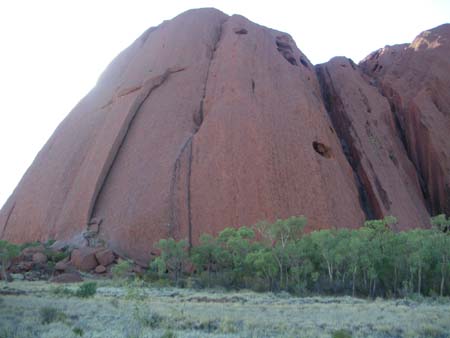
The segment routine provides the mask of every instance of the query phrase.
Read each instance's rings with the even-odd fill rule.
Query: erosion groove
[[[189,146],[188,158],[187,179],[187,199],[188,221],[188,232],[189,247],[192,247],[192,219],[191,198],[191,182],[192,162],[193,138],[190,138]]]
[[[7,228],[8,224],[10,218],[12,213],[13,213],[16,203],[17,202],[14,202],[7,215],[0,238],[3,238]]]
[[[106,161],[103,167],[90,202],[86,223],[91,219],[99,196],[115,162],[122,146],[133,123],[141,108],[145,102],[150,96],[152,92],[162,85],[168,79],[170,75],[184,70],[186,68],[179,68],[167,69],[162,75],[150,78],[143,85],[141,91],[137,96],[130,108],[128,115],[116,138]]]
[[[169,234],[173,237],[175,237],[175,231],[179,226],[178,215],[179,209],[177,201],[177,185],[180,178],[182,167],[182,159],[185,152],[188,147],[192,153],[192,142],[193,134],[187,138],[187,139],[181,148],[175,160],[172,173],[169,194],[170,201],[169,230]],[[188,209],[190,206],[190,197],[189,200],[186,196],[187,203]],[[189,185],[185,188],[189,188],[190,184]],[[188,176],[190,178],[190,172]],[[191,157],[191,155],[188,156]]]
[[[429,187],[426,182],[425,175],[421,169],[419,165],[414,159],[412,155],[411,149],[408,143],[408,140],[405,129],[405,123],[402,118],[406,113],[399,102],[398,95],[392,87],[388,89],[381,86],[379,81],[374,81],[380,95],[384,97],[390,105],[391,111],[395,124],[398,139],[399,138],[407,156],[413,165],[416,173],[418,177],[422,195],[426,207],[428,212],[432,213],[432,203],[431,203]],[[367,76],[371,76],[370,74],[366,73]]]
[[[183,165],[182,161],[184,153],[187,149],[186,188],[186,200],[188,231],[188,236],[189,246],[192,246],[192,225],[191,192],[191,178],[193,151],[193,140],[196,133],[199,132],[205,118],[204,105],[211,66],[214,59],[216,50],[218,49],[219,43],[222,37],[223,30],[223,26],[227,20],[223,20],[217,29],[215,40],[209,51],[209,61],[207,67],[205,79],[198,111],[193,117],[194,127],[192,131],[192,134],[183,145],[174,163],[169,191],[170,207],[169,206],[170,211],[169,232],[172,237],[175,237],[176,229],[180,227],[178,214],[182,209],[178,207],[177,198],[177,184],[180,179]]]
[[[206,95],[207,88],[210,76],[210,72],[211,66],[215,57],[216,50],[218,49],[220,41],[221,41],[223,32],[223,28],[224,24],[229,20],[226,20],[222,21],[216,33],[216,38],[212,47],[210,51],[210,59],[207,68],[206,76],[205,78],[202,97],[200,103],[199,111],[200,113],[199,114],[201,118],[201,122],[197,129],[196,128],[195,133],[197,132],[200,127],[201,123],[203,123],[203,120],[205,116],[204,109],[204,103]]]
[[[318,78],[325,107],[330,117],[331,121],[340,141],[342,149],[348,162],[352,168],[356,185],[358,189],[360,205],[365,214],[367,219],[373,219],[377,217],[380,209],[376,203],[376,199],[372,198],[371,187],[363,168],[361,164],[361,156],[354,144],[358,141],[353,138],[356,134],[353,130],[351,123],[348,119],[344,106],[336,92],[332,78],[325,66],[316,66],[316,73]]]

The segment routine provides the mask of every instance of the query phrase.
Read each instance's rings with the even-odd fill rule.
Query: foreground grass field
[[[119,286],[109,281],[100,282],[95,296],[91,298],[80,298],[67,295],[61,286],[55,293],[57,286],[44,282],[24,282],[16,281],[7,285],[0,285],[0,337],[43,337],[47,338],[78,337],[214,337],[429,337],[450,337],[450,299],[396,300],[367,300],[348,297],[313,297],[299,298],[286,294],[256,293],[247,291],[231,292],[209,290],[199,291],[188,289],[145,287],[140,285]],[[79,287],[74,285],[66,288],[74,290]]]

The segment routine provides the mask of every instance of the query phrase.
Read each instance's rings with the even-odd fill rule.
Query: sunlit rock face
[[[251,225],[259,221],[304,214],[308,219],[308,230],[361,226],[366,218],[394,215],[399,219],[398,229],[428,225],[429,212],[448,211],[449,143],[443,136],[449,133],[448,29],[440,27],[439,38],[429,39],[435,32],[420,36],[411,46],[392,47],[396,55],[377,53],[382,70],[378,72],[370,56],[359,66],[344,58],[337,58],[315,68],[288,34],[257,25],[238,15],[228,16],[215,9],[200,9],[186,12],[147,31],[111,62],[94,88],[73,110],[55,131],[0,212],[0,237],[17,242],[52,239],[83,246],[105,241],[116,253],[146,264],[156,241],[165,237],[184,238],[194,245],[202,233],[217,233],[225,227]]]

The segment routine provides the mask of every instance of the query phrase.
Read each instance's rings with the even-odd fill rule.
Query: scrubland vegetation
[[[380,297],[402,297],[414,294],[429,296],[450,296],[450,222],[444,214],[432,218],[433,228],[395,232],[390,229],[396,222],[395,217],[389,216],[382,220],[367,221],[364,226],[358,229],[335,229],[315,231],[307,234],[303,232],[306,222],[305,217],[293,217],[273,223],[262,222],[251,228],[227,228],[214,237],[210,235],[201,236],[200,243],[188,251],[186,241],[160,240],[158,246],[161,252],[160,256],[151,262],[148,277],[152,280],[163,278],[171,281],[176,285],[194,285],[198,287],[220,286],[229,289],[251,289],[257,291],[285,291],[299,295],[322,294]]]
[[[75,297],[80,285],[56,286],[43,281],[35,282],[15,281],[0,289],[2,295],[0,307],[0,337],[34,338],[117,337],[133,338],[156,337],[341,337],[447,337],[450,330],[450,302],[440,298],[435,299],[422,297],[414,299],[385,300],[378,298],[374,300],[349,297],[298,297],[285,293],[257,293],[248,290],[228,291],[215,289],[199,290],[152,286],[142,281],[121,281],[106,280],[97,282],[96,294],[89,297]]]
[[[199,244],[191,248],[184,240],[162,239],[157,244],[160,254],[149,262],[149,269],[133,274],[133,262],[121,258],[111,269],[111,278],[87,274],[82,275],[89,281],[79,284],[52,284],[46,281],[33,282],[19,281],[0,284],[0,338],[69,337],[318,337],[346,338],[351,337],[450,337],[450,222],[444,214],[432,218],[432,228],[395,232],[390,230],[397,220],[393,217],[368,222],[360,229],[333,229],[304,233],[307,220],[303,217],[293,217],[272,223],[262,222],[252,227],[226,228],[216,236],[202,235]],[[0,257],[4,266],[29,244],[19,248],[5,241],[0,241]],[[50,266],[66,256],[68,252],[48,253]]]

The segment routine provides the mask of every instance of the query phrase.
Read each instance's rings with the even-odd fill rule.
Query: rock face
[[[417,169],[428,206],[432,214],[443,213],[450,214],[450,60],[450,24],[445,24],[431,30],[423,32],[410,44],[383,48],[373,53],[361,62],[361,67],[365,73],[374,78],[383,95],[388,99],[391,109],[397,120],[398,129],[410,157]]]
[[[397,229],[405,229],[412,226],[427,224],[429,217],[420,188],[418,177],[413,165],[407,156],[395,126],[395,118],[385,97],[379,94],[378,90],[367,82],[362,73],[351,60],[340,57],[331,60],[327,63],[316,67],[322,86],[325,103],[337,132],[340,137],[344,151],[355,173],[363,201],[363,206],[368,217],[380,219],[388,215],[395,215],[398,219]]]
[[[434,146],[448,128],[448,91],[435,89],[437,109],[429,113],[429,117],[444,122],[435,137],[428,131],[425,142],[434,155],[421,153],[417,148],[424,147],[408,140],[406,152],[400,129],[410,125],[406,117],[399,124],[397,114],[391,112],[389,99],[382,96],[373,84],[382,83],[387,75],[372,77],[368,61],[362,64],[363,74],[357,66],[345,59],[335,59],[315,69],[288,34],[257,25],[238,15],[228,16],[212,8],[189,11],[148,30],[110,64],[94,88],[74,109],[60,125],[39,154],[0,213],[0,237],[17,242],[52,239],[89,247],[103,240],[116,253],[132,258],[141,265],[147,263],[154,243],[164,237],[186,238],[194,245],[202,232],[216,233],[228,226],[251,225],[261,220],[271,220],[302,214],[307,217],[309,229],[361,226],[365,218],[392,214],[399,218],[399,228],[427,225],[429,216],[426,205],[431,199],[421,191],[433,193],[441,182],[448,182],[448,139]],[[432,208],[433,212],[446,210],[440,194],[447,189],[444,183]],[[386,59],[383,72],[401,56],[405,47],[394,48],[399,54]],[[434,64],[432,55],[425,58],[437,68],[446,67],[448,60]],[[91,251],[89,269],[95,268],[98,260]],[[424,159],[428,169],[416,170]],[[428,168],[436,159],[442,159],[441,164]],[[432,83],[438,88],[442,77]]]

